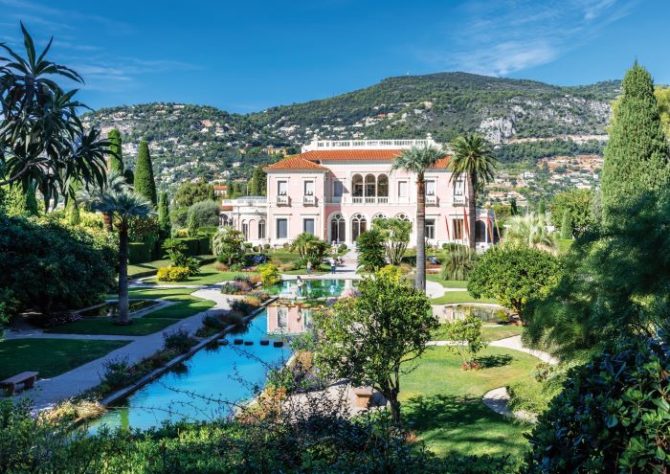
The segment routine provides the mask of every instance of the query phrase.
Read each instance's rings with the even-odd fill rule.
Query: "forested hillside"
[[[533,81],[498,78],[462,73],[441,73],[422,76],[407,76],[390,78],[370,87],[327,99],[274,107],[264,111],[245,115],[231,114],[213,107],[178,104],[149,104],[102,109],[86,116],[86,120],[108,129],[116,126],[123,133],[127,158],[132,161],[140,137],[150,141],[159,180],[168,183],[201,176],[211,179],[246,175],[251,166],[275,160],[274,152],[290,152],[317,137],[324,139],[405,137],[423,137],[429,132],[439,141],[447,141],[463,131],[479,131],[495,144],[502,160],[515,162],[528,161],[563,153],[598,152],[610,112],[610,103],[618,93],[619,82],[613,81],[578,87],[560,87]]]

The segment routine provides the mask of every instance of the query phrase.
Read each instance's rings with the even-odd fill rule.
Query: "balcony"
[[[453,197],[453,201],[454,205],[465,205],[466,201],[466,199],[464,195],[454,195]]]
[[[354,196],[350,199],[352,204],[365,204],[369,205],[382,204],[388,204],[389,200],[387,196]]]
[[[280,206],[289,206],[290,204],[290,199],[288,195],[278,195],[277,198],[277,205]]]
[[[438,197],[434,195],[429,195],[425,196],[425,204],[428,206],[438,206],[439,202]]]
[[[303,198],[303,204],[306,205],[316,205],[317,201],[316,196],[312,195],[304,195]]]

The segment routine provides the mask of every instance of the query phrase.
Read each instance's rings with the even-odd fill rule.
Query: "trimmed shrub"
[[[148,262],[153,260],[153,248],[154,246],[152,242],[132,242],[128,244],[128,262],[131,264],[136,264]]]
[[[167,281],[171,282],[180,281],[186,281],[191,274],[191,270],[187,267],[183,267],[169,266],[167,267],[162,267],[158,269],[157,276],[158,281]]]
[[[272,263],[268,263],[258,267],[260,275],[261,282],[264,287],[269,287],[275,285],[281,281],[281,276],[278,267]]]
[[[198,342],[184,329],[178,329],[169,333],[167,332],[163,334],[164,340],[164,347],[169,350],[174,350],[180,353],[185,353]]]

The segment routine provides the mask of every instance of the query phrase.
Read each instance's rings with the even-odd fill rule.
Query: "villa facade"
[[[414,224],[410,242],[415,242],[416,202],[416,175],[402,170],[392,170],[393,160],[407,148],[427,146],[443,148],[429,137],[422,140],[363,140],[315,141],[303,147],[300,154],[289,156],[265,168],[267,175],[267,197],[246,197],[222,201],[220,225],[230,225],[241,231],[247,240],[255,244],[283,245],[290,242],[303,232],[309,232],[328,242],[354,244],[360,234],[371,228],[374,219],[380,217],[397,217],[409,220]],[[467,219],[467,191],[464,179],[453,179],[448,167],[449,157],[445,151],[445,156],[425,173],[426,189],[426,239],[430,245],[440,245],[451,242],[467,243],[469,230]],[[488,210],[478,209],[475,230],[478,246],[487,248],[496,237],[493,216]]]

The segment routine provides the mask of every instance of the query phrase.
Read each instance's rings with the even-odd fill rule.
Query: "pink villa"
[[[220,221],[221,225],[230,225],[241,231],[249,242],[277,246],[290,242],[303,232],[309,232],[326,241],[353,245],[360,234],[369,229],[376,217],[398,217],[416,222],[416,176],[403,170],[392,170],[393,160],[407,148],[429,146],[444,149],[429,136],[425,139],[315,141],[302,147],[301,154],[289,156],[265,168],[267,175],[267,196],[223,200]],[[430,245],[441,245],[445,243],[467,243],[468,234],[466,192],[464,179],[452,180],[452,174],[448,169],[449,157],[445,150],[445,156],[425,173],[426,187],[426,238]],[[487,248],[497,235],[494,228],[492,212],[478,208],[475,230],[478,247]],[[410,242],[415,242],[414,230]]]

